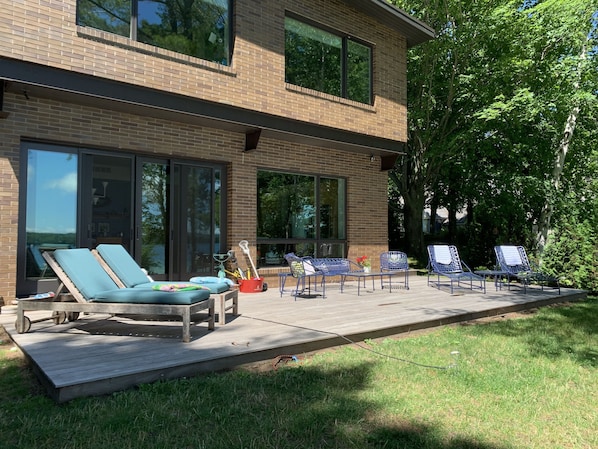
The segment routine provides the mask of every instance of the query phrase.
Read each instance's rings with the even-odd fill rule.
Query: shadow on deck
[[[37,376],[55,401],[65,402],[78,397],[106,394],[154,381],[192,376],[201,373],[231,369],[242,365],[274,359],[280,355],[299,354],[368,339],[408,333],[413,331],[536,308],[552,304],[584,300],[588,294],[584,291],[563,288],[561,294],[553,290],[531,289],[525,294],[517,288],[496,290],[492,282],[487,282],[487,293],[458,290],[452,295],[446,291],[427,286],[425,277],[410,278],[410,289],[394,288],[390,291],[368,283],[358,297],[356,283],[346,284],[344,294],[333,284],[327,286],[325,300],[315,292],[309,297],[293,297],[286,293],[282,297],[274,285],[267,292],[240,295],[240,316],[227,316],[227,323],[209,332],[205,323],[192,327],[192,342],[182,344],[180,322],[101,315],[83,315],[77,321],[56,325],[40,312],[28,314],[34,321],[30,333],[17,334],[14,327],[16,306],[4,306],[0,315],[0,322],[29,360]]]

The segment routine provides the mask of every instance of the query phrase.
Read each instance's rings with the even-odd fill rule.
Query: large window
[[[348,36],[324,30],[298,20],[292,17],[285,17],[285,79],[288,83],[368,104],[372,101],[371,87],[372,83],[372,52],[371,47]]]
[[[194,276],[215,274],[213,253],[222,253],[226,245],[225,171],[222,165],[190,160],[178,160],[144,157],[122,152],[70,147],[23,141],[21,176],[26,182],[20,187],[20,206],[17,266],[17,295],[24,296],[37,292],[56,290],[57,278],[43,258],[42,252],[59,248],[82,247],[94,248],[101,243],[122,244],[156,280],[177,279],[188,279]]]
[[[145,43],[169,50],[226,65],[230,63],[230,34],[231,0],[190,0],[182,2],[173,0],[78,0],[77,21],[78,25],[91,27],[130,38]]]
[[[260,265],[278,265],[284,263],[284,254],[294,252],[300,255],[344,257],[346,243],[346,222],[345,179],[267,171],[258,171],[258,221],[257,228],[259,260]]]

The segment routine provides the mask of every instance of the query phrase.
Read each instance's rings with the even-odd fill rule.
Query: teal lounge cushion
[[[190,282],[198,284],[210,289],[214,293],[221,293],[229,290],[235,283],[231,280],[227,278],[223,278],[212,276],[198,276],[190,278]]]
[[[230,286],[227,283],[224,282],[220,283],[196,284],[201,286],[205,288],[206,288],[212,293],[216,294],[225,292],[229,290],[230,290]]]
[[[102,267],[97,260],[87,248],[78,248],[74,249],[59,249],[54,251],[54,257],[62,269],[75,285],[87,301],[94,298],[98,292],[119,289],[116,284]]]
[[[122,288],[121,289],[98,292],[92,300],[93,302],[118,303],[153,304],[184,305],[194,304],[205,300],[210,297],[210,292],[204,289],[188,291],[178,291],[174,292],[149,289]]]
[[[191,282],[197,283],[202,285],[211,284],[215,284],[226,283],[230,286],[235,285],[235,282],[227,278],[222,278],[214,276],[197,276],[190,279],[190,283]]]
[[[211,276],[193,278],[189,281],[149,281],[146,275],[131,256],[122,245],[114,244],[99,244],[96,249],[98,253],[126,287],[130,287],[148,289],[153,289],[159,284],[161,285],[165,283],[176,285],[177,284],[187,284],[191,282],[202,286],[208,288],[211,293],[221,293],[229,290],[232,281]],[[201,282],[196,281],[193,279],[201,279]]]
[[[101,257],[123,283],[127,287],[135,287],[149,282],[148,278],[136,262],[122,245],[116,244],[101,244],[96,247],[96,250]]]
[[[81,293],[88,301],[101,302],[124,303],[158,304],[187,305],[197,303],[210,297],[210,291],[206,289],[173,292],[127,288],[119,289],[88,248],[78,248],[76,249],[63,249],[54,251],[54,257],[66,274]]]

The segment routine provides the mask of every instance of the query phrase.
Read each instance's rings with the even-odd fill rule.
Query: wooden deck
[[[29,359],[36,373],[54,400],[64,402],[78,397],[110,393],[143,383],[195,375],[199,373],[228,369],[248,363],[274,359],[280,355],[299,355],[306,352],[344,344],[369,338],[375,338],[558,303],[585,299],[586,292],[563,288],[560,296],[556,291],[534,289],[525,294],[517,288],[496,291],[493,283],[488,281],[486,294],[464,290],[452,294],[426,285],[426,277],[410,276],[410,290],[393,288],[392,293],[378,288],[373,292],[370,281],[358,297],[356,284],[347,282],[344,293],[339,293],[338,285],[328,284],[326,297],[300,297],[296,300],[287,293],[281,298],[275,285],[266,292],[254,294],[240,294],[240,316],[227,316],[227,325],[217,325],[215,331],[208,331],[205,323],[192,326],[190,343],[181,342],[181,324],[177,322],[149,321],[100,315],[82,315],[78,321],[57,325],[47,320],[33,323],[30,333],[16,334],[14,327],[16,306],[4,306],[0,315],[0,322]],[[47,311],[28,314],[33,320],[48,317]]]

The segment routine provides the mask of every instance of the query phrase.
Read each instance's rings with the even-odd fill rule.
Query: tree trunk
[[[448,232],[449,242],[453,244],[457,242],[457,209],[455,205],[451,204],[448,208]]]
[[[580,112],[580,106],[575,106],[569,115],[566,124],[564,133],[555,155],[556,156],[551,178],[551,187],[556,194],[560,187],[560,180],[564,167],[565,160],[576,124],[577,118]],[[540,254],[542,253],[547,241],[550,230],[553,207],[550,195],[547,195],[546,201],[541,211],[536,239],[537,246]]]
[[[570,113],[565,124],[564,132],[558,147],[555,153],[555,159],[551,179],[551,185],[554,194],[558,193],[560,189],[560,181],[564,168],[565,161],[576,125],[577,120],[581,109],[579,104],[575,104]],[[547,241],[551,226],[551,220],[553,212],[553,203],[550,194],[547,194],[545,203],[541,211],[536,238],[537,249],[541,255]],[[580,57],[578,68],[578,80],[573,84],[576,90],[580,88],[580,82],[582,70],[582,65],[586,58],[586,45],[584,44]]]
[[[424,200],[423,189],[421,193],[417,192],[411,191],[409,197],[409,201],[405,200],[404,216],[405,218],[405,234],[407,246],[407,252],[411,255],[420,258],[425,257],[425,246],[423,238],[423,219],[422,215],[424,206]]]
[[[438,197],[437,195],[433,193],[433,195],[432,199],[430,203],[430,234],[432,235],[436,235],[437,233],[437,221]]]

